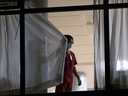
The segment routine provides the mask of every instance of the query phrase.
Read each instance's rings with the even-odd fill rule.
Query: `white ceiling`
[[[48,20],[49,18],[50,22],[54,23],[52,24],[57,27],[61,32],[62,29],[64,33],[67,33],[72,32],[73,35],[84,35],[93,34],[93,11],[76,11],[72,12],[65,12],[61,13],[63,12],[53,13],[49,13],[48,16]],[[81,32],[78,32],[79,31]]]
[[[48,13],[48,18],[51,23],[63,34],[68,34],[72,35],[74,39],[74,43],[73,48],[70,49],[75,53],[77,60],[78,63],[87,63],[94,62],[94,56],[93,39],[93,11],[72,11],[70,12],[60,12],[52,13]],[[51,6],[62,6],[67,4],[68,5],[77,5],[82,4],[91,5],[93,4],[92,0],[48,0],[48,5]]]

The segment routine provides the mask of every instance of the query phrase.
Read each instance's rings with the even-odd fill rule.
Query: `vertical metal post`
[[[21,74],[20,78],[21,82],[20,89],[21,87],[20,92],[21,95],[25,95],[25,23],[24,19],[25,21],[24,16],[24,0],[20,0],[20,60],[21,70]]]
[[[20,9],[20,0],[18,0],[18,3],[17,1],[18,4],[17,5]]]
[[[110,56],[109,51],[110,53],[109,48],[109,15],[108,2],[110,0],[104,0],[104,35],[105,49],[105,88],[108,92],[110,89]]]

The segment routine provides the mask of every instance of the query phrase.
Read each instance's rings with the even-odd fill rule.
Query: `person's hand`
[[[77,77],[78,85],[79,87],[82,83],[80,77]]]

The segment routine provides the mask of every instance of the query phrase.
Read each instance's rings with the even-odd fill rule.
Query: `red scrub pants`
[[[57,86],[56,87],[56,91],[54,92],[61,92],[72,91],[72,83],[62,82],[64,83]]]

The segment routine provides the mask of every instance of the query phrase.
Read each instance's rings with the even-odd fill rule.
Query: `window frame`
[[[109,51],[109,9],[126,8],[128,8],[128,3],[111,4],[108,4],[108,1],[110,0],[104,0],[104,3],[100,5],[87,5],[73,6],[57,7],[42,8],[26,9],[24,8],[24,4],[25,0],[19,0],[19,1],[18,5],[20,9],[16,11],[6,11],[0,12],[0,15],[10,15],[19,14],[20,16],[20,63],[21,69],[20,67],[21,73],[20,79],[21,81],[21,85],[20,83],[21,88],[20,90],[21,92],[22,90],[21,95],[25,95],[25,14],[36,13],[41,13],[46,12],[44,13],[57,12],[68,12],[72,11],[93,10],[104,10],[104,32],[105,36],[104,34],[105,46],[105,82],[106,88],[105,86],[105,91],[109,91],[111,90],[110,87],[110,68]],[[95,89],[94,92],[96,91]]]

